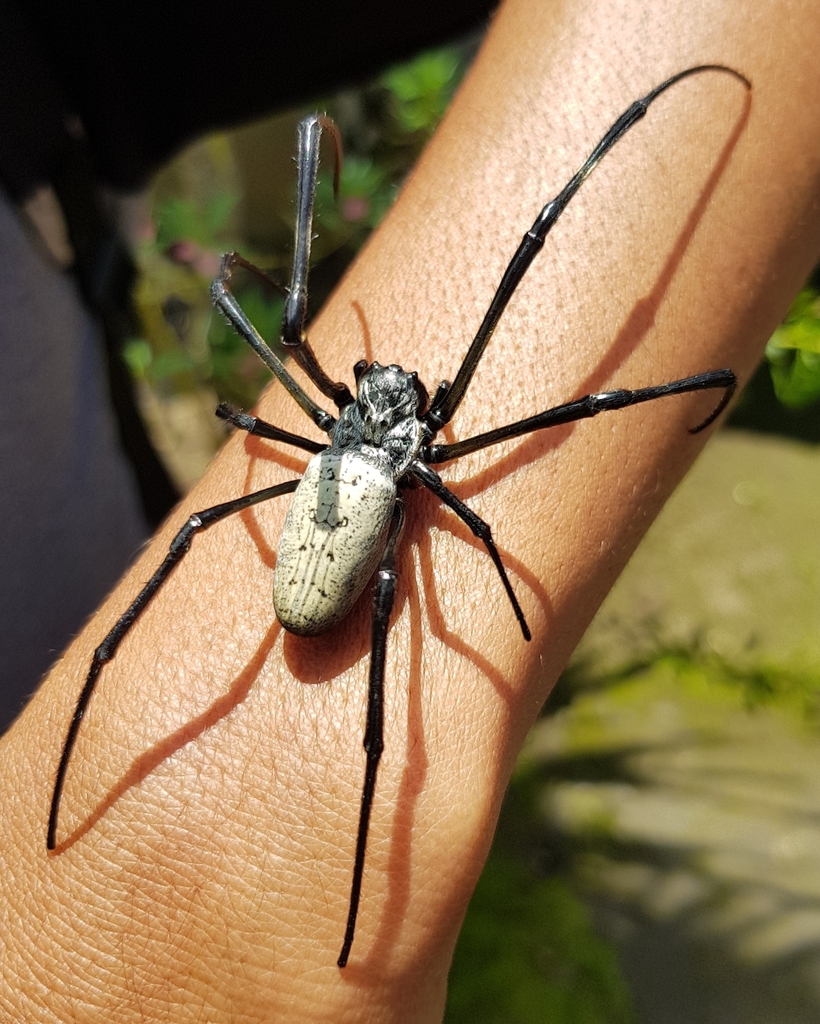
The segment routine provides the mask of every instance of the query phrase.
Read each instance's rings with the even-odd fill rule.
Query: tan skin
[[[401,583],[389,648],[386,742],[373,817],[358,931],[348,969],[336,968],[347,906],[363,761],[361,743],[369,636],[369,600],[331,635],[309,641],[285,635],[271,617],[271,565],[288,498],[235,517],[205,533],[107,668],[84,722],[66,785],[57,851],[46,855],[45,820],[59,747],[93,649],[131,600],[190,511],[298,475],[305,460],[274,445],[237,435],[58,665],[2,746],[0,934],[5,937],[0,1003],[4,1018],[30,1021],[436,1021],[442,1014],[447,972],[461,918],[483,863],[507,778],[525,733],[599,603],[658,509],[707,439],[686,434],[712,408],[714,395],[687,395],[505,444],[441,468],[447,482],[491,524],[534,634],[525,644],[489,560],[460,523],[425,492],[408,494],[409,523],[399,560]],[[755,5],[661,3],[509,0],[497,18],[478,62],[399,203],[310,332],[330,375],[351,380],[351,365],[364,355],[418,369],[429,387],[454,373],[511,253],[545,200],[556,193],[614,118],[634,99],[682,68],[705,62],[728,63],[754,81],[751,96],[730,76],[707,72],[673,87],[605,160],[564,215],[512,303],[452,427],[451,437],[466,436],[592,391],[648,385],[727,365],[747,379],[768,335],[817,257],[820,78],[816,57],[820,8],[790,0],[763,0]],[[278,387],[269,389],[259,414],[283,427],[311,434],[311,427]]]

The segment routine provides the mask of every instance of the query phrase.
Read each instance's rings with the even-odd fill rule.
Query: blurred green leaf
[[[392,112],[402,129],[409,133],[421,132],[430,134],[441,119],[451,98],[462,67],[461,58],[457,50],[446,48],[425,53],[408,63],[393,68],[383,76],[382,83],[392,96]]]
[[[150,344],[142,338],[132,338],[123,347],[123,357],[130,372],[136,380],[145,380],[153,359],[153,353]]]
[[[162,203],[157,210],[155,215],[157,232],[156,243],[160,249],[165,249],[181,239],[190,239],[201,243],[204,234],[202,222],[198,209],[193,202],[178,198],[172,198]]]
[[[200,204],[191,200],[180,198],[169,198],[160,203],[155,211],[156,231],[156,244],[162,251],[180,241],[192,241],[206,248],[218,248],[218,234],[226,225],[238,199],[235,195],[220,193]]]
[[[212,197],[206,205],[204,212],[204,222],[209,235],[210,245],[218,241],[217,235],[225,229],[238,200],[236,195],[229,193],[222,193]]]
[[[783,323],[775,332],[767,345],[766,352],[773,384],[778,400],[787,407],[797,409],[807,406],[820,398],[820,295],[814,287],[806,287],[799,294],[793,303]]]
[[[458,943],[450,977],[445,1024],[542,1024],[547,1021],[563,1024],[633,1024],[635,1017],[614,950],[594,932],[584,905],[563,877],[539,879],[521,862],[494,850],[488,861],[470,905]]]
[[[150,365],[150,379],[154,381],[161,381],[176,376],[177,374],[195,371],[196,367],[190,355],[184,349],[178,348],[165,351],[155,355]]]
[[[369,231],[376,227],[392,203],[394,191],[387,182],[385,170],[368,158],[348,156],[342,167],[338,199],[334,195],[331,175],[322,175],[319,180],[316,193],[315,218],[321,232],[336,239],[337,245],[347,241],[364,228]]]

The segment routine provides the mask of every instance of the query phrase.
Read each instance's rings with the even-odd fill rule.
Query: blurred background
[[[504,1022],[794,1024],[820,1020],[820,674],[820,535],[816,527],[820,480],[820,280],[810,279],[767,348],[766,358],[731,417],[665,510],[597,617],[534,729],[513,780],[490,859],[470,908],[454,961],[446,1019],[450,1024]],[[291,254],[294,129],[302,109],[196,142],[157,175],[148,193],[117,204],[122,229],[132,245],[140,271],[134,292],[139,317],[124,352],[153,441],[181,491],[192,486],[226,435],[212,411],[219,399],[249,409],[268,378],[258,359],[210,308],[208,288],[223,252],[236,249],[285,283]],[[474,39],[422,55],[355,91],[345,91],[318,103],[339,123],[346,148],[338,203],[328,177],[319,182],[311,294],[315,311],[385,212],[445,109],[479,42]],[[237,280],[240,303],[266,339],[276,338],[282,300],[255,280]]]

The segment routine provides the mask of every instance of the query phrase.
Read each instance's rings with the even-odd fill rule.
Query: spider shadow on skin
[[[418,552],[419,573],[424,591],[428,625],[430,633],[460,657],[474,666],[483,674],[504,703],[511,705],[518,691],[491,662],[485,653],[463,640],[448,624],[439,600],[430,529],[432,524],[439,533],[448,533],[457,541],[455,558],[459,558],[459,549],[463,546],[465,581],[469,556],[468,548],[472,548],[488,572],[488,586],[495,586],[497,580],[483,544],[457,516],[442,506],[433,494],[421,492],[416,495],[421,507],[414,523],[411,539]],[[548,620],[552,611],[552,604],[546,589],[527,567],[496,541],[504,565],[535,598],[544,619]],[[509,614],[509,627],[526,650],[526,645],[519,632],[511,609],[499,586],[500,615]]]
[[[132,761],[129,767],[114,786],[109,789],[105,796],[69,835],[56,845],[50,856],[56,856],[64,852],[91,830],[127,791],[138,785],[167,759],[220,721],[244,701],[265,664],[281,630],[280,624],[274,620],[243,669],[232,681],[225,692],[204,711],[156,743]]]

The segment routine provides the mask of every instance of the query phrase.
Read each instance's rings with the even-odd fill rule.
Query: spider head
[[[367,430],[377,439],[401,421],[419,416],[428,404],[428,395],[416,372],[406,372],[398,365],[382,366],[375,361],[361,373],[358,379],[357,405],[361,419]]]

